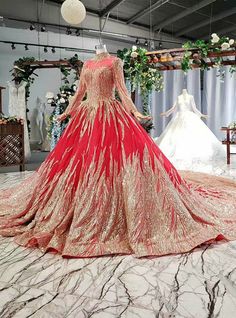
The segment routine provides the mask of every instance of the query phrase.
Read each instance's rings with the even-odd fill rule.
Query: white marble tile
[[[141,308],[155,314],[159,313],[161,317],[196,317],[200,312],[202,317],[220,317],[224,318],[227,313],[232,318],[232,312],[236,312],[236,243],[232,242],[199,248],[192,252],[181,255],[139,259],[132,256],[105,257],[89,259],[63,259],[57,255],[49,254],[43,255],[39,251],[17,247],[7,239],[7,252],[0,253],[0,281],[8,286],[18,286],[40,290],[46,293],[73,295],[77,298],[83,297],[103,303],[119,304],[118,308],[128,307]]]
[[[176,317],[197,317],[200,313],[202,317],[225,317],[225,313],[228,313],[228,318],[232,312],[236,312],[236,300],[235,296],[232,292],[236,286],[233,274],[229,274],[236,272],[236,254],[235,252],[236,244],[227,243],[216,246],[205,247],[194,252],[176,256],[167,256],[159,258],[147,259],[138,260],[131,256],[124,258],[122,266],[115,268],[108,278],[103,284],[96,287],[90,296],[93,298],[134,305],[132,306],[145,308],[157,313],[158,312],[164,316],[173,315]]]
[[[0,318],[8,318],[12,317],[17,318],[26,318],[30,317],[37,318],[66,318],[64,317],[73,318],[86,318],[90,317],[103,318],[114,318],[118,317],[131,318],[154,318],[156,317],[154,312],[148,309],[136,307],[129,305],[116,303],[100,300],[83,297],[79,297],[69,294],[47,292],[39,289],[24,287],[14,284],[10,287],[1,283],[0,284]]]
[[[20,172],[4,173],[0,173],[0,189],[2,189],[10,187],[15,185],[19,183],[28,177],[33,174],[33,171],[23,171],[25,172]]]
[[[134,317],[187,318],[232,318],[236,317],[236,242],[227,243],[208,246],[204,245],[192,252],[181,255],[172,255],[163,257],[138,259],[132,256],[123,256],[77,259],[63,259],[60,255],[50,254],[43,254],[39,250],[23,248],[15,244],[11,238],[0,238],[0,318],[49,317],[72,317],[76,318],[93,317],[125,317],[130,318]],[[0,174],[0,187],[7,187],[15,184],[29,176],[32,172]],[[224,163],[217,167],[206,167],[204,172],[236,178],[236,165],[234,161],[230,167]]]
[[[52,318],[61,317],[69,317],[68,314],[75,303],[78,303],[78,299],[76,296],[56,293],[43,291],[43,290],[24,287],[14,284],[10,286],[0,284],[0,317],[3,318],[11,317],[18,318],[34,317],[35,318],[48,317]]]
[[[116,265],[120,261],[119,258],[113,257],[88,258],[76,259],[63,259],[60,255],[47,253],[48,254],[42,254],[39,250],[20,247],[13,242],[11,238],[5,238],[0,244],[0,282],[7,282],[11,284],[18,284],[22,286],[27,286],[55,292],[62,292],[76,294],[80,296],[84,295],[89,296],[94,288],[102,283],[107,275]]]

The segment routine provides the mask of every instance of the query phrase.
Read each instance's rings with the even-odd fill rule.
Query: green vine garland
[[[159,91],[163,89],[163,78],[159,70],[155,69],[154,64],[149,64],[149,60],[146,54],[147,50],[143,48],[138,48],[134,46],[130,49],[126,48],[122,50],[117,50],[117,56],[123,60],[124,64],[124,73],[125,79],[129,81],[131,85],[131,92],[135,91],[135,89],[139,87],[140,89],[143,105],[143,112],[145,115],[148,114],[148,98],[151,91],[154,90]]]
[[[14,80],[20,83],[23,81],[27,82],[25,96],[26,102],[26,104],[28,100],[30,95],[30,88],[32,84],[33,84],[35,80],[34,76],[38,76],[35,72],[34,74],[35,68],[30,65],[30,63],[34,62],[37,60],[33,57],[24,57],[14,62],[14,67],[10,72],[12,73],[13,79]],[[69,62],[70,67],[77,72],[82,67],[83,63],[78,63],[78,56],[76,53],[74,56],[69,59],[64,59]],[[65,84],[65,85],[70,83],[69,82],[67,78],[70,73],[70,69],[69,69],[64,66],[57,65],[60,68],[61,72],[64,76],[63,80]],[[27,122],[29,133],[30,131],[30,122],[27,117]],[[26,108],[26,112],[28,113],[30,109]],[[29,62],[29,65],[25,64]]]
[[[30,95],[30,87],[32,83],[33,85],[35,78],[32,76],[36,76],[38,75],[34,73],[34,69],[32,69],[30,65],[25,65],[26,62],[31,63],[35,61],[35,57],[24,57],[14,62],[14,68],[9,72],[12,72],[13,80],[14,80],[20,83],[24,80],[27,84],[25,90],[25,96],[26,102],[27,102]],[[29,111],[28,107],[27,109],[26,107],[26,115],[28,130],[30,134],[31,129],[30,128],[30,122],[28,118],[27,114]]]
[[[186,72],[192,68],[192,63],[199,64],[199,67],[203,70],[210,68],[204,60],[206,58],[212,53],[216,53],[229,50],[235,48],[235,40],[227,37],[219,37],[216,33],[212,33],[210,41],[198,40],[194,42],[190,41],[183,44],[183,48],[186,49],[182,60],[181,67],[184,72]],[[220,57],[214,58],[214,63],[213,67],[220,69],[221,65],[222,67],[223,57],[218,56]],[[236,72],[236,67],[234,65],[229,68],[230,73]],[[191,52],[190,49],[197,49],[197,52]],[[219,77],[220,75],[221,77],[224,73],[220,71]]]

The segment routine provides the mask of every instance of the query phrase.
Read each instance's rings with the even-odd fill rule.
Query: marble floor
[[[0,238],[0,318],[24,318],[28,317],[39,318],[83,318],[87,317],[100,318],[120,317],[127,318],[230,318],[236,317],[236,242],[222,243],[211,245],[204,245],[186,254],[166,256],[157,258],[148,258],[138,259],[132,256],[121,256],[79,259],[63,259],[59,255],[45,254],[36,249],[28,249],[17,246],[10,238]],[[236,160],[229,168],[224,162],[219,166],[203,167],[202,171],[225,176],[236,179]],[[18,182],[31,174],[31,172],[0,174],[0,187],[7,187]]]

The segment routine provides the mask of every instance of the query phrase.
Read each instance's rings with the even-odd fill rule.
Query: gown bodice
[[[97,107],[97,101],[110,101],[115,99],[115,89],[116,89],[122,101],[122,104],[126,110],[130,113],[137,111],[136,107],[135,107],[127,90],[124,79],[123,70],[123,63],[118,57],[112,56],[107,53],[103,53],[98,56],[85,62],[82,70],[80,75],[79,86],[73,100],[66,110],[67,115],[73,115],[78,109],[84,97],[85,93],[87,93],[87,97],[86,102],[89,102],[90,106],[93,105]]]
[[[115,81],[113,72],[114,64],[114,57],[109,58],[104,60],[90,60],[85,63],[81,80],[84,80],[86,85],[87,97],[90,100],[104,99],[115,98],[115,93],[114,95],[115,87]]]
[[[177,103],[177,110],[181,112],[190,111],[192,111],[192,96],[190,95],[186,96],[188,97],[183,97],[183,95],[179,95],[181,96],[178,96]]]

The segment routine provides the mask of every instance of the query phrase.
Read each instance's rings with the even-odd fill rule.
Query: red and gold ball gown
[[[125,87],[121,60],[108,54],[102,54],[85,62],[81,75],[79,88],[67,112],[71,115],[71,119],[57,145],[37,171],[19,185],[9,189],[2,190],[0,196],[0,234],[4,236],[14,236],[17,243],[29,247],[37,247],[43,250],[56,251],[67,257],[88,257],[112,254],[134,254],[139,257],[144,256],[186,252],[206,241],[219,238],[229,240],[236,240],[236,184],[232,181],[211,176],[186,173],[186,179],[181,176],[131,114],[136,110]],[[115,99],[115,89],[117,89],[122,102]],[[86,92],[87,99],[82,101]]]

